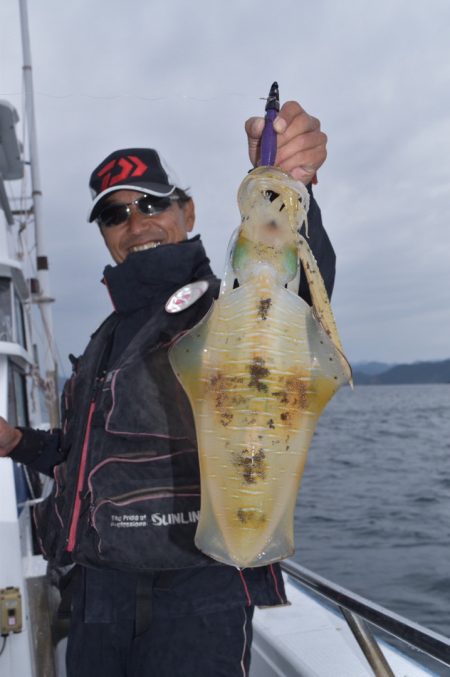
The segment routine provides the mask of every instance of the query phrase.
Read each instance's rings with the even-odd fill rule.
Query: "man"
[[[274,605],[287,603],[278,565],[244,570],[218,564],[196,549],[193,542],[198,508],[198,467],[193,420],[188,402],[169,365],[167,351],[174,336],[198,323],[218,293],[218,281],[213,274],[199,237],[187,240],[195,222],[194,201],[172,179],[156,150],[133,148],[113,152],[94,171],[89,182],[94,199],[89,220],[96,220],[115,265],[106,267],[104,277],[115,311],[96,331],[81,359],[71,357],[75,371],[64,389],[63,429],[49,433],[14,428],[0,420],[0,453],[55,477],[55,492],[37,510],[38,535],[46,558],[60,566],[72,565],[69,571],[72,604],[67,659],[68,675],[88,677],[176,677],[248,675],[250,661],[251,621],[255,605]],[[326,139],[318,122],[293,101],[284,104],[274,125],[278,135],[277,165],[309,185],[326,157]],[[334,254],[321,222],[320,211],[312,197],[309,215],[310,245],[317,259],[330,295],[334,279]],[[206,279],[209,289],[193,304],[175,315],[167,311],[165,303],[181,286]],[[246,124],[251,162],[257,165],[263,119],[251,118]],[[309,301],[308,290],[301,285],[299,293]]]

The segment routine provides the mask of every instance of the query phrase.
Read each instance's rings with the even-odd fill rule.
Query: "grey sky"
[[[221,274],[227,241],[239,219],[235,196],[239,184],[249,168],[243,124],[250,115],[263,114],[263,97],[274,79],[278,80],[282,100],[295,99],[320,119],[329,139],[329,158],[320,173],[315,193],[339,259],[333,306],[343,342],[350,360],[375,359],[391,362],[450,357],[449,261],[450,237],[450,6],[446,0],[415,3],[400,0],[280,1],[240,0],[190,2],[159,0],[125,3],[114,0],[79,0],[75,3],[28,0],[41,171],[45,198],[46,246],[50,261],[56,335],[66,370],[68,352],[81,352],[91,331],[110,310],[108,297],[98,279],[108,259],[95,225],[85,223],[90,200],[86,182],[93,167],[115,147],[156,145],[192,190],[197,206],[197,224],[217,273]],[[21,111],[21,52],[17,0],[2,0],[0,7],[0,98],[10,100]]]

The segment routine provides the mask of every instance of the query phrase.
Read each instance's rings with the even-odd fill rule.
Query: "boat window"
[[[8,371],[8,420],[11,425],[16,426],[28,426],[28,415],[26,393],[26,382],[25,375],[14,365],[10,361]]]
[[[0,341],[13,341],[12,320],[11,284],[10,278],[0,278]]]
[[[17,293],[14,294],[15,314],[15,335],[16,341],[26,349],[27,348],[26,341],[23,306]]]

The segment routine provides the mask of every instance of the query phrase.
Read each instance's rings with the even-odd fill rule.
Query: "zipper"
[[[98,390],[105,378],[96,378],[93,393],[88,412],[88,418],[84,437],[79,470],[77,481],[76,491],[69,532],[66,549],[67,552],[73,552],[76,542],[76,537],[81,508],[81,497],[85,479],[88,451],[92,420],[96,407],[96,399]]]

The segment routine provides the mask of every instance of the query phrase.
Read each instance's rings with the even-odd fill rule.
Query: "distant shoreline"
[[[389,365],[375,362],[359,363],[353,365],[353,378],[355,385],[399,385],[442,384],[450,384],[450,359],[438,361],[430,361],[418,362],[410,364],[403,364]]]

